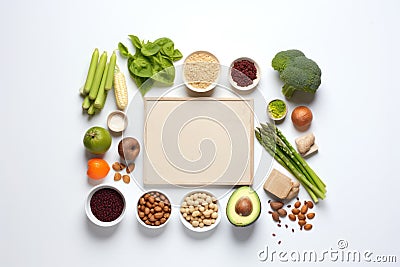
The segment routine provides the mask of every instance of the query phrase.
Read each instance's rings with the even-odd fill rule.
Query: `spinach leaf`
[[[144,45],[143,45],[141,49],[141,53],[145,56],[151,56],[159,52],[159,51],[161,47],[155,43],[149,42]]]
[[[183,56],[181,52],[177,49],[175,49],[173,54],[171,58],[172,58],[173,61],[177,61],[181,59],[182,59]]]
[[[129,35],[131,41],[134,47],[138,50],[140,50],[142,48],[143,44],[142,40],[141,42],[140,40],[137,36],[133,35]]]
[[[164,37],[163,37],[161,38],[160,38],[154,41],[154,43],[160,46],[161,47],[167,43],[170,42],[171,42],[173,41],[168,38]]]
[[[172,57],[174,52],[174,43],[172,42],[169,42],[165,43],[162,47],[162,53],[167,56],[170,57]]]
[[[118,49],[120,53],[123,57],[127,57],[126,58],[130,56],[129,51],[128,53],[128,48],[120,42],[119,44],[118,42]]]
[[[152,66],[149,60],[142,56],[138,56],[137,58],[133,60],[134,61],[130,64],[129,68],[133,73],[135,75],[141,77],[151,77],[153,74]]]

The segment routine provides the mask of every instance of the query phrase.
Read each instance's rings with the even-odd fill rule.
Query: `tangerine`
[[[88,167],[87,174],[89,178],[96,179],[96,180],[101,179],[107,176],[108,172],[110,171],[110,167],[108,163],[104,160],[99,158],[93,158],[88,161]]]

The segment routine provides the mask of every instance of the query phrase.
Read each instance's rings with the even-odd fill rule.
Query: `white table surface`
[[[265,248],[279,252],[314,250],[320,255],[326,250],[373,252],[371,259],[379,255],[395,255],[400,262],[398,219],[399,161],[398,122],[400,40],[398,32],[400,1],[224,1],[202,1],[192,5],[187,1],[37,1],[2,1],[0,5],[1,62],[0,66],[2,127],[0,142],[0,197],[0,266],[139,266],[144,264],[162,266],[258,266],[280,262],[279,258],[260,260],[257,254]],[[313,231],[292,233],[273,224],[268,212],[267,197],[261,188],[257,189],[262,202],[262,212],[258,221],[249,228],[235,228],[223,217],[221,223],[212,233],[199,235],[188,232],[179,221],[178,212],[174,212],[170,223],[161,231],[154,232],[144,229],[136,220],[133,210],[135,200],[141,191],[135,183],[117,185],[126,193],[129,210],[120,225],[113,229],[98,228],[87,220],[84,210],[84,201],[91,186],[86,176],[87,155],[82,144],[83,133],[93,125],[104,125],[108,112],[116,108],[112,95],[102,113],[89,120],[81,111],[81,98],[77,91],[84,81],[91,53],[95,47],[111,52],[120,40],[128,44],[127,34],[135,34],[146,40],[166,36],[171,38],[184,55],[196,50],[206,50],[216,54],[223,66],[240,56],[253,57],[261,66],[263,76],[259,89],[266,99],[281,97],[280,88],[282,84],[269,62],[278,51],[297,48],[316,61],[322,69],[322,85],[313,99],[298,97],[289,105],[308,104],[315,113],[311,130],[315,133],[320,151],[308,161],[327,184],[327,198],[317,205]],[[287,119],[280,127],[291,141],[300,134]],[[119,57],[118,62],[128,79],[129,93],[132,99],[137,89],[129,77],[124,60]],[[116,147],[119,138],[114,138],[112,147],[105,157],[111,163],[117,158]],[[324,263],[332,266],[343,262],[331,260],[326,258]],[[342,239],[349,247],[340,250],[337,243]],[[113,182],[111,172],[104,182]],[[308,196],[302,190],[300,197],[304,200]],[[223,207],[227,201],[226,197],[220,200]],[[298,267],[308,264],[296,262]]]

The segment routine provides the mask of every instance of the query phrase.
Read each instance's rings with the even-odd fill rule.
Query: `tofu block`
[[[270,174],[263,186],[264,190],[272,194],[278,198],[281,199],[286,199],[293,186],[293,183],[291,179],[277,170],[273,169]]]

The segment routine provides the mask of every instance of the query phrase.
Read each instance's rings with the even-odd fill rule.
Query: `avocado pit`
[[[249,197],[245,196],[243,196],[237,201],[235,207],[235,211],[238,215],[243,216],[248,216],[252,213],[253,209],[253,207],[252,202]]]

